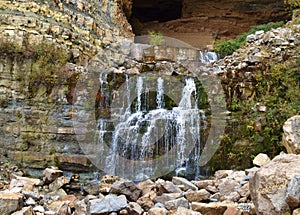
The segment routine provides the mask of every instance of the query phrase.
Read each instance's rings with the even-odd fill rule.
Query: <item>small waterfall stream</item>
[[[183,169],[192,168],[194,177],[197,177],[200,173],[200,168],[196,165],[200,158],[202,132],[207,129],[205,111],[199,107],[198,101],[201,94],[198,90],[194,78],[190,78],[185,77],[176,84],[168,87],[169,80],[159,76],[132,76],[124,75],[122,85],[117,92],[111,88],[112,82],[118,82],[116,73],[108,81],[108,74],[102,73],[100,79],[100,94],[98,122],[98,143],[100,150],[104,152],[105,145],[109,147],[108,153],[106,153],[105,162],[105,172],[108,174],[119,175],[126,175],[135,180],[139,181],[152,176],[160,176],[176,169]],[[178,98],[176,102],[167,95],[173,90],[177,92],[174,93]],[[105,109],[111,109],[108,115]]]

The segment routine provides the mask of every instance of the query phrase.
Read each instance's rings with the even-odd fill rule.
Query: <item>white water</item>
[[[104,149],[104,144],[109,145],[109,152],[105,159],[106,174],[121,175],[127,175],[136,180],[141,180],[153,176],[153,172],[161,170],[165,166],[174,168],[185,168],[190,158],[196,163],[200,158],[200,136],[201,122],[206,119],[203,111],[198,109],[197,102],[196,85],[193,78],[189,78],[185,80],[185,84],[182,89],[180,102],[170,110],[165,109],[165,99],[164,78],[158,77],[156,81],[156,98],[148,98],[149,94],[148,84],[144,77],[140,77],[136,78],[135,92],[136,103],[132,106],[132,101],[129,99],[132,92],[130,85],[130,81],[127,75],[125,83],[126,91],[124,95],[125,99],[113,114],[118,119],[114,121],[114,126],[113,130],[107,130],[108,122],[104,119],[99,119],[98,129],[99,128],[98,144],[100,144],[100,150]],[[145,102],[152,99],[156,100],[156,107],[151,110],[145,110]],[[155,159],[163,155],[175,159],[167,159],[163,166]],[[109,143],[106,142],[105,137],[109,132],[111,136]],[[128,162],[134,161],[130,165],[119,158],[126,158]],[[200,173],[199,168],[195,168],[195,175]],[[191,150],[190,148],[194,149],[193,154],[190,156]],[[102,83],[107,83],[106,80]],[[154,162],[147,162],[150,160]]]
[[[200,51],[199,54],[199,61],[207,65],[212,63],[218,60],[218,56],[215,52],[209,51]]]

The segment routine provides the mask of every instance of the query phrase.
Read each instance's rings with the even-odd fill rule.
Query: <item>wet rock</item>
[[[266,164],[270,161],[270,158],[268,157],[269,156],[263,153],[260,153],[254,158],[253,163],[253,164],[260,167]]]
[[[96,180],[94,180],[88,183],[83,186],[84,191],[85,191],[89,194],[94,195],[98,195],[99,193],[99,191],[100,181]]]
[[[294,175],[288,186],[287,190],[286,203],[292,208],[296,208],[300,207],[300,175]]]
[[[186,191],[187,190],[189,189],[194,190],[198,190],[197,186],[196,186],[192,183],[186,179],[181,177],[173,177],[172,180],[173,184],[178,185],[184,185]]]
[[[211,195],[207,190],[203,189],[196,191],[187,191],[185,194],[185,196],[189,202],[200,202],[206,200],[208,200],[209,199]]]
[[[284,133],[283,136],[282,140],[282,144],[286,149],[288,153],[300,154],[300,115],[297,115],[290,118],[284,123],[283,128]]]
[[[25,202],[26,205],[30,206],[31,205],[35,205],[36,203],[36,201],[30,197],[31,198],[28,198]]]
[[[46,168],[43,173],[44,177],[43,176],[43,181],[47,184],[51,183],[52,182],[59,177],[63,175],[63,171],[60,170],[56,167],[48,167],[50,168]]]
[[[131,181],[129,180],[120,180],[122,181],[115,182],[112,186],[110,190],[110,193],[115,194],[121,194],[125,195],[128,199],[128,200],[136,202],[137,200],[141,194],[142,191]]]
[[[23,202],[22,195],[18,193],[0,193],[0,214],[10,214],[22,208]]]
[[[289,211],[289,207],[285,200],[287,195],[287,188],[294,175],[300,175],[300,155],[288,154],[282,154],[277,156],[271,161],[267,164],[261,167],[256,173],[249,181],[249,186],[252,200],[255,205],[257,212],[262,215],[277,214],[282,214]]]
[[[127,206],[127,200],[125,195],[115,196],[117,195],[110,194],[101,199],[94,199],[89,201],[90,203],[90,211],[91,215],[101,214],[119,211]]]

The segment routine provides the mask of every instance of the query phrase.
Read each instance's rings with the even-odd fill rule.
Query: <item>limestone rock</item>
[[[192,202],[192,210],[200,212],[201,214],[208,215],[223,215],[223,214],[227,209],[228,207],[232,207],[233,203],[214,202],[212,203],[204,203]]]
[[[17,211],[11,214],[12,215],[32,215],[33,213],[32,207],[30,206],[26,207],[24,207],[19,211]]]
[[[206,188],[208,186],[213,186],[214,184],[214,180],[200,180],[202,181],[198,181],[197,180],[196,185],[199,189]]]
[[[159,184],[163,185],[161,186],[167,191],[165,192],[172,193],[180,193],[182,192],[180,188],[172,183],[173,182],[167,181],[162,180],[158,182],[160,183]]]
[[[14,188],[19,187],[23,190],[21,191],[29,191],[27,192],[35,191],[36,187],[41,184],[41,180],[39,179],[24,177],[18,177],[18,176],[14,179],[12,179],[10,184],[9,189],[12,190]]]
[[[43,176],[43,181],[46,183],[50,183],[54,181],[57,178],[63,175],[63,171],[62,171],[55,167],[49,167],[51,168],[46,168],[43,173],[44,177]]]
[[[300,175],[294,175],[294,176],[290,182],[287,189],[286,203],[292,208],[295,208],[300,207]]]
[[[290,118],[284,123],[283,127],[284,135],[283,133],[282,143],[283,145],[286,149],[288,153],[300,154],[300,115],[297,115]]]
[[[183,207],[188,208],[189,206],[189,202],[183,197],[181,197],[181,198],[173,200],[172,200],[165,202],[166,209],[171,210],[175,210],[179,207]]]
[[[263,153],[260,153],[254,158],[253,163],[253,164],[260,167],[266,164],[270,161],[270,158],[268,157],[269,156]]]
[[[184,207],[178,207],[174,215],[201,215],[201,213],[199,212],[194,211],[186,208]]]
[[[293,215],[300,215],[300,208],[298,208],[294,210],[292,214]]]
[[[183,194],[179,193],[164,193],[160,196],[156,196],[153,200],[154,202],[159,203],[165,204],[165,202],[172,200],[174,200],[183,196]]]
[[[189,189],[194,190],[198,190],[197,186],[196,186],[192,183],[186,179],[181,177],[174,177],[173,176],[172,181],[175,185],[184,185],[186,191],[187,190]]]
[[[230,195],[231,193],[236,191],[241,187],[240,183],[239,183],[235,181],[230,179],[227,179],[223,181],[218,187],[219,191],[220,189],[220,194],[224,196],[226,195]]]
[[[144,196],[140,197],[137,201],[137,203],[146,211],[147,211],[152,207],[154,206],[154,202],[148,197],[147,196]]]
[[[116,196],[116,195],[109,194],[102,199],[96,199],[90,200],[90,211],[91,215],[101,214],[119,211],[127,206],[127,200],[125,195]]]
[[[144,212],[143,208],[137,203],[133,202],[130,202],[126,207],[126,209],[128,213],[128,214],[133,215],[142,215]]]
[[[152,208],[148,211],[148,215],[167,215],[167,210],[164,208]]]
[[[185,196],[189,202],[200,202],[204,200],[208,200],[209,199],[211,195],[207,190],[203,189],[196,191],[187,191],[185,194]]]
[[[131,181],[129,180],[120,180],[122,181],[115,182],[112,186],[110,192],[113,194],[121,194],[125,195],[128,199],[130,201],[137,201],[137,200],[141,194],[142,191]]]
[[[65,176],[62,176],[57,178],[50,184],[49,185],[49,189],[53,191],[60,189],[60,188],[66,184],[70,183],[69,182]]]
[[[300,155],[288,154],[282,154],[277,156],[271,161],[267,164],[263,166],[255,173],[254,177],[250,178],[249,185],[252,200],[255,205],[257,214],[262,215],[270,215],[268,214],[276,215],[282,214],[287,211],[289,211],[289,207],[285,200],[287,195],[287,188],[289,183],[292,179],[295,174],[300,175],[300,168],[299,170],[300,163]]]
[[[0,214],[11,214],[11,213],[16,211],[20,209],[22,209],[21,208],[23,204],[22,195],[18,193],[0,193]]]

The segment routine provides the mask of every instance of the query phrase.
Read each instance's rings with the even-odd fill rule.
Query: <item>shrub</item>
[[[296,8],[300,8],[300,0],[285,0],[285,4],[289,5],[291,8],[295,9]]]
[[[230,40],[218,42],[215,42],[215,51],[219,53],[221,57],[224,57],[231,54],[239,48],[245,45],[247,36],[251,34],[253,34],[257,31],[262,30],[266,32],[267,31],[271,30],[272,28],[276,28],[280,27],[284,25],[284,22],[280,21],[282,22],[270,23],[256,26],[252,26],[249,31],[236,37],[236,38]]]
[[[149,39],[149,43],[152,45],[162,45],[165,41],[161,32],[150,31],[148,32],[149,36],[148,35]]]

